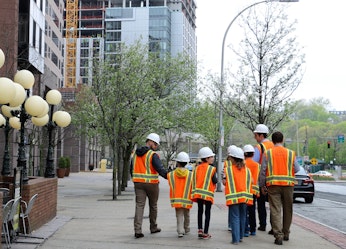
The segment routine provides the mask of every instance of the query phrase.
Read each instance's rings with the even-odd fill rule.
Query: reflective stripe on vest
[[[225,190],[226,205],[230,205],[240,203],[252,203],[253,198],[253,194],[251,192],[251,174],[249,169],[245,167],[246,175],[246,187],[245,191],[241,191],[239,192],[235,183],[234,174],[231,162],[227,160],[227,166],[225,171],[226,175],[226,180],[228,184],[225,185],[229,188]]]
[[[134,167],[133,178],[133,182],[137,182],[154,183],[158,183],[158,174],[156,171],[152,171],[150,166],[152,157],[154,153],[152,150],[150,150],[146,153],[145,157],[144,168],[145,166],[144,172],[136,172],[136,170],[141,170],[137,167],[142,167],[136,164],[141,162],[137,161],[138,157],[139,156],[135,155],[133,161]]]
[[[176,207],[191,208],[193,204],[192,200],[190,198],[190,193],[192,178],[192,173],[190,172],[189,171],[185,181],[185,185],[183,186],[184,192],[183,190],[182,196],[179,196],[180,192],[177,191],[177,188],[182,186],[176,186],[176,175],[175,171],[169,173],[169,182],[171,189],[171,190],[174,194],[174,197],[170,196],[171,207]]]
[[[267,151],[267,158],[268,162],[267,167],[266,186],[267,185],[294,186],[294,182],[295,180],[293,171],[294,161],[294,152],[288,149],[286,149],[285,148],[286,152],[285,158],[280,158],[284,160],[285,164],[283,165],[276,165],[278,164],[275,160],[276,154],[275,156],[276,150],[271,149]],[[278,172],[278,169],[280,169],[281,173]],[[285,171],[284,172],[281,170],[285,169]]]

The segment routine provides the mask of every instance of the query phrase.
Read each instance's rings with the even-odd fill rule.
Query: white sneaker
[[[184,236],[184,234],[183,233],[179,233],[178,236],[180,238]]]

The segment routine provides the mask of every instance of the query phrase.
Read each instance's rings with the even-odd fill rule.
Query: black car
[[[293,196],[294,200],[297,198],[304,198],[306,203],[312,203],[313,201],[315,191],[314,184],[314,180],[308,175],[303,167],[300,167],[300,170],[296,173],[295,174],[295,181],[294,192]]]

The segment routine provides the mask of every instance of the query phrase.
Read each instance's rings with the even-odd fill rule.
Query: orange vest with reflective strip
[[[214,204],[214,194],[216,186],[217,185],[212,182],[212,178],[216,171],[216,168],[210,165],[206,162],[202,162],[201,164],[196,167],[193,173],[192,194],[192,200],[196,202],[197,202],[197,199],[201,199],[205,200],[210,201]]]
[[[286,186],[294,186],[295,177],[294,168],[295,152],[286,148],[282,146],[276,146],[266,152],[267,163],[266,176],[266,185],[269,186],[273,185]]]
[[[179,208],[186,208],[190,209],[192,207],[193,203],[191,199],[192,181],[192,172],[186,169],[188,171],[186,177],[178,177],[176,174],[175,170],[171,172],[169,172],[167,178],[170,188],[170,202],[172,207]]]
[[[263,158],[263,154],[268,150],[274,147],[274,145],[272,141],[268,140],[265,141],[261,143],[263,146],[264,151],[262,151],[262,149],[260,145],[261,144],[257,144],[256,146],[260,152],[260,158],[259,162],[261,165]]]
[[[260,196],[260,193],[258,184],[258,180],[260,169],[260,164],[256,162],[251,158],[246,158],[245,161],[246,166],[250,169],[253,181],[252,184],[252,193],[258,197]]]
[[[152,158],[155,153],[154,151],[150,150],[149,150],[142,156],[137,156],[135,153],[133,160],[133,166],[134,164],[133,172],[133,176],[132,178],[133,182],[154,183],[158,183],[159,181],[159,175],[158,173],[153,166],[151,162],[152,162]]]
[[[241,203],[245,203],[249,205],[253,205],[252,183],[252,179],[250,170],[246,167],[242,167],[241,169],[238,169],[237,166],[231,164],[231,161],[227,161],[227,166],[225,169],[226,182],[225,187],[225,191],[226,205],[231,205]]]

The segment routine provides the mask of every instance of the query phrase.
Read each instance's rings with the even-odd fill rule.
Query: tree
[[[222,107],[225,113],[237,120],[252,131],[258,123],[265,123],[272,131],[293,112],[294,102],[291,102],[290,97],[300,84],[302,77],[302,68],[304,61],[304,56],[294,34],[295,28],[295,22],[289,22],[283,8],[273,4],[267,6],[263,12],[255,8],[251,8],[247,17],[244,18],[240,25],[244,33],[244,37],[238,46],[230,46],[232,51],[232,58],[238,58],[237,63],[233,63],[233,67],[229,71],[229,75],[225,76],[225,86],[217,87],[225,92],[223,94]]]
[[[167,55],[163,59],[153,53],[148,53],[148,47],[143,45],[139,41],[133,45],[129,46],[122,45],[114,61],[106,61],[105,63],[95,62],[92,87],[84,88],[77,99],[75,109],[75,123],[81,126],[80,132],[90,135],[97,134],[106,145],[110,146],[114,163],[113,174],[113,199],[117,198],[127,185],[128,172],[131,153],[136,144],[140,142],[144,135],[153,132],[163,131],[166,124],[170,123],[175,127],[177,118],[185,110],[189,108],[188,95],[186,89],[190,89],[195,78],[194,69],[194,64],[184,56],[173,58]],[[88,128],[86,124],[93,124],[93,129]]]

